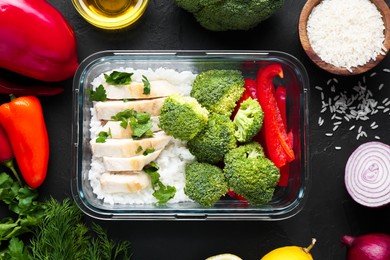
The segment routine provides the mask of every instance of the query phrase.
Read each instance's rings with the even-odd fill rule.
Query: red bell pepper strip
[[[276,102],[281,114],[282,120],[286,129],[287,129],[287,118],[286,111],[286,88],[283,86],[277,86],[275,92],[275,98]]]
[[[0,124],[4,129],[8,136],[15,156],[16,161],[23,178],[27,184],[29,186],[34,189],[39,187],[45,179],[48,165],[49,153],[49,146],[48,135],[45,123],[41,104],[37,97],[33,96],[25,96],[16,98],[11,101],[0,106]]]
[[[275,92],[275,99],[280,111],[283,122],[286,129],[287,129],[287,115],[286,100],[287,98],[286,87],[282,86],[277,86]],[[289,173],[290,165],[286,164],[280,168],[280,178],[278,183],[278,187],[279,186],[283,187],[288,186]],[[292,138],[292,133],[290,132],[289,131],[288,136],[290,143],[292,143],[291,136]]]
[[[64,80],[73,76],[78,66],[78,60],[76,50],[76,40],[74,32],[61,13],[45,0],[0,0],[0,33],[1,37],[0,46],[0,67],[38,80],[54,82]]]
[[[16,171],[13,163],[14,155],[9,139],[4,129],[0,126],[0,163],[1,163],[10,169],[21,186],[22,186],[22,183],[17,172]]]
[[[283,70],[280,64],[272,64],[259,71],[257,75],[258,99],[264,112],[264,118],[263,127],[265,135],[265,140],[270,158],[278,168],[295,159],[294,151],[288,138],[281,114],[275,99],[274,92],[273,80],[275,76],[283,77]]]
[[[288,127],[287,124],[287,98],[286,87],[282,86],[278,86],[276,89],[275,94],[275,98],[281,114],[287,133],[288,138],[290,145],[291,148],[293,144],[293,135],[292,130],[289,131],[287,127]]]
[[[256,97],[257,85],[255,80],[249,78],[245,78],[244,81],[244,86],[245,90],[243,93],[243,94],[237,103],[231,117],[232,121],[233,120],[236,114],[239,109],[241,103],[247,99],[247,98],[252,97],[252,99],[255,99]]]
[[[59,87],[54,87],[42,85],[22,85],[11,82],[4,79],[0,78],[0,94],[4,94],[18,96],[34,95],[35,96],[49,96],[56,95],[61,93],[65,90],[64,89]]]
[[[240,200],[241,201],[247,201],[247,199],[240,195],[236,193],[232,190],[230,190],[227,192],[227,196],[228,194],[231,198]]]
[[[247,94],[249,94],[252,99],[257,99],[257,84],[255,80],[250,78],[246,78],[244,81],[245,83],[245,87]]]

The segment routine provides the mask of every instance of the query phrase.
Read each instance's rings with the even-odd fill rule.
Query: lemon
[[[278,248],[271,251],[260,259],[263,260],[313,260],[313,258],[310,252],[316,241],[315,239],[312,239],[312,243],[306,248],[298,247],[300,246],[287,246]]]
[[[225,254],[220,254],[213,256],[207,258],[206,260],[242,260],[242,258],[241,258],[236,255],[228,253],[223,253]]]

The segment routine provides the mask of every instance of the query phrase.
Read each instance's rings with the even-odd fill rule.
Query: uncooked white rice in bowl
[[[379,55],[385,55],[388,49],[384,46],[385,34],[385,26],[381,14],[375,5],[370,0],[322,0],[318,5],[314,7],[308,18],[307,25],[307,33],[311,46],[317,55],[324,61],[337,67],[345,68],[349,71],[359,66],[363,66],[370,61],[375,61]]]
[[[185,164],[195,161],[195,157],[189,152],[185,142],[172,138],[155,161],[159,168],[160,180],[166,186],[174,186],[176,190],[175,196],[166,203],[174,203],[192,201],[184,192],[185,180]],[[118,193],[105,192],[101,187],[100,180],[101,175],[106,171],[104,167],[102,159],[92,155],[91,163],[91,167],[87,175],[94,194],[96,194],[97,198],[107,204],[149,204],[156,203],[157,199],[152,195],[154,191],[151,185],[137,192],[131,193],[128,192]],[[178,72],[174,70],[170,69],[159,68],[155,70],[150,69],[146,70],[135,70],[132,68],[119,68],[114,71],[133,73],[132,77],[132,81],[141,82],[144,75],[150,80],[166,80],[177,88],[178,93],[189,96],[191,90],[191,86],[196,76],[196,75],[189,71]],[[102,129],[102,124],[97,118],[94,105],[90,110],[91,114],[90,127],[90,139],[95,138]],[[95,90],[105,79],[104,74],[109,74],[113,71],[108,71],[95,78],[92,82],[92,89]]]

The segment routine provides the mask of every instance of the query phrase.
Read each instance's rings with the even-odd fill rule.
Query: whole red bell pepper
[[[68,22],[64,18],[62,14],[50,4],[44,0],[0,0],[0,67],[38,80],[53,82],[65,80],[73,76],[78,66],[78,61],[76,51],[76,39],[73,30]]]
[[[56,95],[61,93],[65,90],[64,89],[59,87],[54,87],[42,84],[40,85],[23,84],[19,84],[0,78],[0,94],[4,94],[18,96],[34,95],[35,96],[49,96]]]
[[[283,119],[276,101],[275,99],[274,92],[275,92],[273,82],[274,77],[278,76],[283,78],[283,70],[280,64],[276,63],[267,66],[259,71],[256,78],[258,92],[257,93],[259,102],[264,112],[264,119],[262,131],[264,131],[264,141],[266,144],[268,153],[270,158],[278,168],[295,159],[294,152],[292,148],[292,144],[288,137],[286,128],[284,124]]]
[[[42,184],[46,177],[49,155],[49,144],[48,135],[42,109],[41,104],[38,98],[34,96],[22,96],[0,106],[0,123],[9,138],[16,161],[23,178],[29,187],[36,189]]]

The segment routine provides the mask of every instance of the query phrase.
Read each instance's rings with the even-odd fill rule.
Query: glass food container
[[[94,218],[108,220],[239,220],[255,220],[268,221],[285,219],[295,215],[303,208],[309,192],[311,183],[308,140],[309,134],[308,122],[309,86],[309,80],[306,70],[299,60],[286,53],[275,51],[140,51],[108,50],[93,54],[82,61],[74,77],[73,94],[73,104],[72,151],[73,155],[71,183],[72,194],[75,201],[84,213]],[[224,196],[213,207],[203,207],[194,201],[160,204],[153,203],[145,204],[114,204],[108,203],[98,197],[94,191],[88,176],[91,167],[92,153],[90,143],[90,134],[91,112],[92,103],[89,99],[89,92],[92,87],[93,80],[101,74],[121,68],[129,68],[147,70],[155,70],[160,68],[171,69],[178,72],[189,71],[195,74],[212,69],[237,69],[242,71],[244,77],[255,78],[259,68],[272,63],[280,63],[283,68],[284,76],[280,83],[287,88],[287,124],[293,135],[293,148],[296,159],[289,164],[289,174],[287,186],[277,186],[272,199],[269,203],[259,206],[249,204],[245,201]]]

